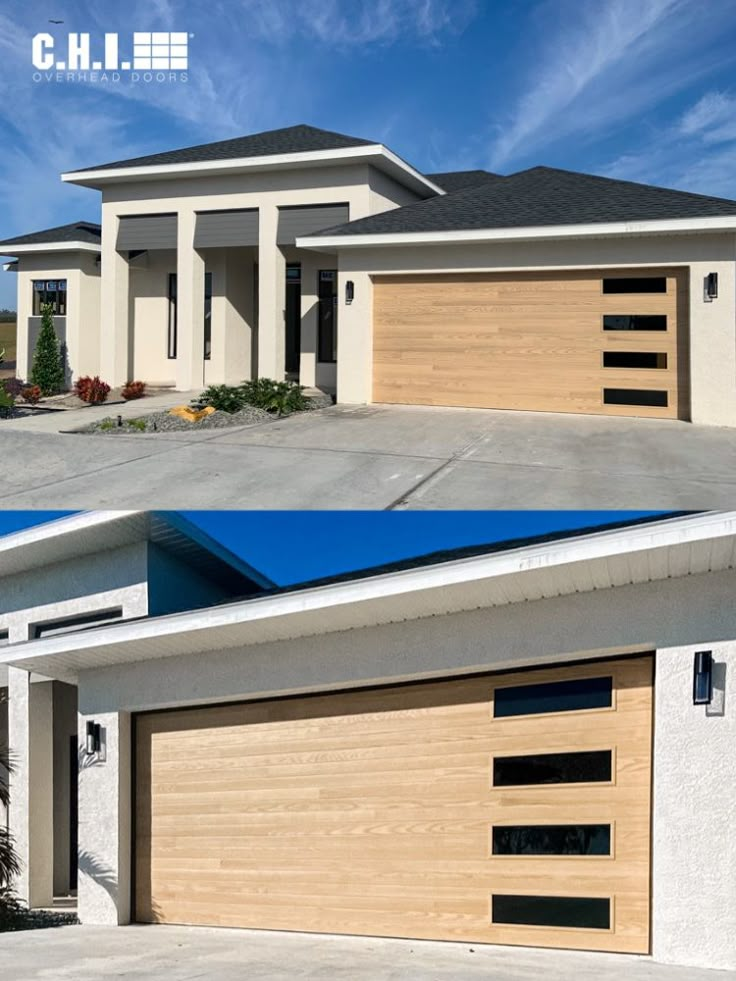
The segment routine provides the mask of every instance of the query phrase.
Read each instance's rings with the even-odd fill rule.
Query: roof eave
[[[427,567],[413,568],[237,602],[222,606],[147,620],[101,627],[83,633],[31,641],[0,652],[0,662],[51,676],[73,677],[87,669],[121,663],[246,646],[451,613],[620,586],[732,568],[736,565],[736,511],[698,514],[605,531],[488,554],[467,557]],[[729,547],[714,548],[714,543],[730,539]],[[636,576],[630,564],[636,562]]]
[[[664,219],[624,222],[602,222],[579,224],[511,227],[437,231],[318,235],[299,237],[296,242],[297,247],[308,249],[362,248],[383,245],[417,245],[462,244],[563,239],[572,238],[631,237],[648,235],[688,234],[714,232],[736,232],[736,214],[711,217]]]
[[[84,252],[101,253],[101,246],[97,244],[77,241],[70,242],[59,242],[37,243],[15,244],[11,242],[0,244],[0,255],[17,256],[29,254],[52,252]]]
[[[237,173],[254,173],[271,170],[292,170],[307,166],[332,166],[364,160],[387,171],[399,181],[426,197],[444,195],[445,191],[403,160],[382,144],[371,144],[363,146],[262,156],[184,163],[161,164],[95,169],[62,173],[61,181],[98,189],[110,184],[147,180],[160,180],[181,177],[213,176]]]

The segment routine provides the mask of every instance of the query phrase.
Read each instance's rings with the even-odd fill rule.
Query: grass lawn
[[[16,323],[0,323],[0,352],[5,348],[5,362],[10,361],[14,362],[16,359]]]

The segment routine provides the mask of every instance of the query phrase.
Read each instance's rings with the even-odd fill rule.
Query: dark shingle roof
[[[126,167],[205,162],[223,160],[335,149],[374,145],[375,141],[361,139],[305,125],[296,125],[222,141],[178,149],[85,168],[74,173],[82,173],[88,170],[99,170]]]
[[[0,248],[31,244],[52,244],[70,242],[85,242],[99,245],[101,238],[101,228],[98,224],[82,221],[13,237],[0,243]]]
[[[469,170],[467,171],[460,171],[433,173],[425,174],[427,178],[450,194],[455,191],[477,186],[497,180],[502,176],[483,170]]]
[[[736,201],[546,167],[537,167],[463,190],[419,202],[316,233],[321,235],[380,234],[542,226],[736,215]]]

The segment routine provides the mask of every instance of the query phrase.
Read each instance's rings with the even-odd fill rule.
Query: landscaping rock
[[[227,428],[235,426],[247,426],[273,421],[275,417],[260,408],[246,407],[241,410],[231,414],[220,411],[216,411],[197,422],[192,423],[166,411],[160,411],[128,419],[122,419],[122,425],[118,425],[117,417],[110,416],[75,431],[80,433],[100,435],[129,435],[139,433],[174,432],[195,432],[203,430]]]

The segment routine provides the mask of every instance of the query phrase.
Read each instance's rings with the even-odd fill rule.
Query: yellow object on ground
[[[170,410],[169,414],[174,415],[186,421],[193,423],[198,422],[215,412],[214,407],[208,406],[200,410],[197,410],[185,405],[181,405],[175,407]]]

